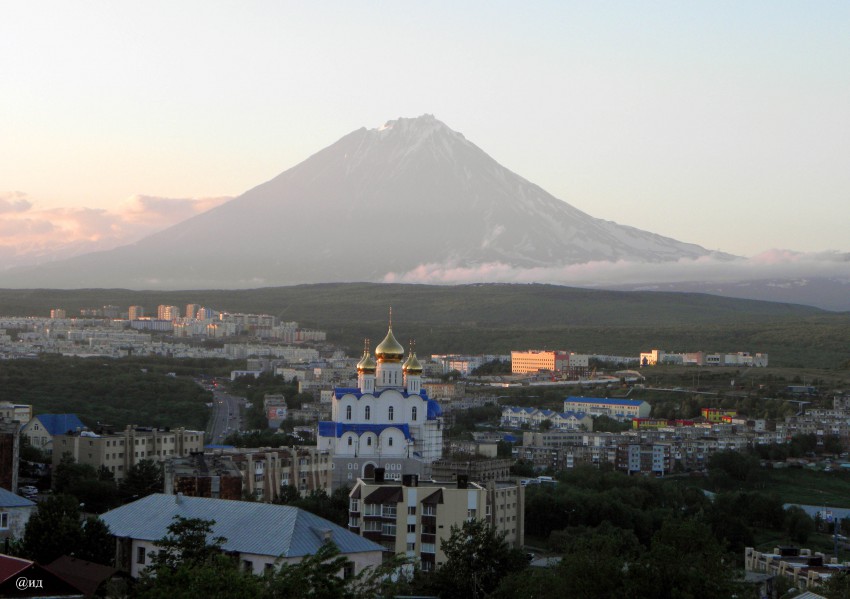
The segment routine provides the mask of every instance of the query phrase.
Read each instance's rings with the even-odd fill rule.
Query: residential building
[[[36,508],[36,503],[4,488],[0,488],[0,541],[18,539],[23,537],[25,527],[30,517]]]
[[[650,415],[651,407],[647,401],[605,398],[577,397],[571,396],[564,401],[564,412],[585,412],[595,416],[603,415],[620,420],[635,418],[645,418]]]
[[[50,319],[66,319],[66,310],[60,308],[50,309]]]
[[[20,430],[21,426],[18,421],[4,419],[0,419],[0,488],[15,492],[17,491],[18,481],[18,476],[20,444]]]
[[[471,459],[443,458],[432,463],[432,476],[435,480],[444,481],[455,481],[464,476],[468,481],[485,484],[491,481],[506,480],[511,478],[510,468],[513,463],[513,459]]]
[[[725,417],[734,417],[738,414],[737,410],[716,408],[701,408],[701,415],[709,422],[715,423],[722,422]]]
[[[334,487],[345,484],[352,484],[359,476],[371,478],[375,468],[384,467],[388,478],[400,479],[402,473],[424,476],[430,472],[430,464],[442,456],[442,411],[437,401],[430,399],[422,386],[422,367],[412,350],[404,360],[404,349],[397,341],[390,326],[385,338],[375,349],[375,359],[371,355],[367,346],[357,366],[357,388],[336,388],[332,399],[330,420],[319,422],[317,446],[331,452],[334,466]]]
[[[76,414],[39,414],[28,420],[21,430],[21,435],[27,438],[29,445],[41,450],[48,455],[52,455],[53,447],[53,442],[55,435],[78,432],[87,428]]]
[[[128,307],[128,320],[133,321],[131,320],[136,320],[144,317],[144,307],[136,305],[133,305]]]
[[[286,448],[232,449],[225,451],[241,473],[243,482],[243,492],[257,500],[270,502],[279,499],[282,487],[294,486],[303,497],[313,491],[323,490],[330,493],[332,485],[333,465],[330,452],[312,447],[299,447]]]
[[[795,587],[802,590],[817,588],[832,576],[850,572],[850,562],[839,563],[836,558],[820,552],[813,552],[809,549],[793,547],[775,547],[772,552],[761,552],[748,546],[745,550],[745,571],[768,574],[785,578],[791,587]]]
[[[532,374],[540,371],[563,372],[567,372],[569,368],[569,361],[570,357],[568,353],[564,351],[529,350],[525,351],[511,351],[511,365],[513,374]]]
[[[172,321],[180,318],[180,309],[178,306],[168,305],[159,305],[157,309],[157,320],[165,320]]]
[[[98,469],[103,466],[113,473],[117,481],[122,480],[130,468],[144,460],[163,461],[170,457],[187,457],[191,454],[203,452],[204,444],[204,432],[183,429],[159,429],[147,427],[128,426],[121,432],[104,431],[98,432],[84,431],[54,436],[53,467],[57,466],[64,456],[69,455],[76,463],[89,464]]]
[[[236,465],[231,457],[222,455],[206,455],[199,452],[186,457],[170,458],[165,461],[164,484],[166,494],[182,493],[186,496],[197,497],[204,497],[237,500],[242,500],[243,477],[241,471]]]
[[[381,565],[383,547],[313,514],[292,506],[209,498],[187,497],[179,493],[175,495],[153,494],[105,513],[99,517],[109,528],[116,541],[116,567],[128,572],[136,579],[150,563],[149,554],[158,551],[157,541],[165,536],[175,517],[194,518],[213,521],[211,537],[223,537],[222,551],[239,561],[244,569],[258,575],[284,564],[298,563],[305,557],[315,554],[326,541],[333,542],[352,569],[339,575],[357,575],[365,568]]]
[[[287,404],[284,396],[268,394],[264,396],[263,402],[269,428],[279,428],[283,422],[287,419]]]
[[[547,426],[552,429],[563,430],[593,430],[593,419],[589,413],[581,412],[556,412],[552,410],[535,408],[524,408],[509,406],[504,406],[502,412],[502,425],[507,427],[518,428],[526,427],[536,429]]]
[[[524,489],[517,483],[492,481],[486,485],[468,482],[465,477],[459,476],[454,484],[421,480],[415,475],[404,475],[401,481],[383,479],[383,469],[377,468],[374,480],[358,479],[350,494],[349,530],[378,543],[395,554],[406,556],[418,564],[426,571],[432,571],[445,563],[446,557],[439,545],[450,536],[452,526],[460,526],[467,520],[484,519],[499,533],[505,533],[505,539],[511,546],[519,548],[524,544]]]
[[[0,418],[4,418],[10,420],[15,420],[23,424],[28,423],[32,418],[32,406],[28,404],[16,404],[5,402],[0,404]]]

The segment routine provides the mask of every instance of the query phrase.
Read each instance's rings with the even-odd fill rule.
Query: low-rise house
[[[0,487],[0,540],[22,538],[24,530],[29,519],[36,508],[36,503]]]
[[[313,514],[292,506],[230,500],[153,494],[105,513],[99,517],[109,528],[116,541],[116,566],[136,578],[151,563],[150,554],[158,551],[157,542],[168,534],[168,529],[175,517],[203,519],[216,522],[212,525],[212,537],[223,537],[222,550],[240,561],[244,569],[258,575],[281,564],[296,563],[318,551],[325,542],[333,542],[352,567],[351,574],[356,575],[366,568],[381,565],[383,547]]]
[[[40,414],[35,416],[26,423],[21,430],[21,435],[27,438],[30,446],[41,450],[48,455],[52,455],[54,438],[58,435],[72,433],[86,429],[86,427],[76,414]]]

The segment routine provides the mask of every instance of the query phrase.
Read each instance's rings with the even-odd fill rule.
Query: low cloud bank
[[[106,250],[137,241],[149,235],[228,201],[231,197],[195,198],[165,198],[141,195],[132,196],[112,210],[87,208],[57,208],[41,209],[25,192],[0,192],[0,260],[5,268],[29,265],[70,257],[89,252]]]
[[[387,274],[382,281],[396,283],[459,284],[468,283],[545,283],[580,286],[634,285],[644,283],[717,282],[731,282],[745,280],[827,277],[850,280],[850,254],[831,251],[812,253],[805,253],[779,249],[773,249],[748,258],[724,259],[708,256],[695,259],[682,259],[674,262],[652,263],[632,262],[624,260],[612,262],[600,261],[554,267],[515,267],[502,263],[490,263],[473,266],[460,266],[448,264],[423,264],[407,272]]]

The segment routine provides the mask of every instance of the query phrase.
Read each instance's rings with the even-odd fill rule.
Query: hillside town
[[[850,471],[850,395],[836,395],[825,408],[805,409],[810,400],[792,399],[800,409],[780,419],[753,417],[737,409],[721,407],[707,393],[698,414],[670,418],[653,415],[653,391],[646,383],[649,370],[668,364],[716,369],[726,366],[767,368],[767,354],[745,352],[675,354],[656,350],[632,357],[540,350],[515,350],[505,355],[435,355],[422,359],[397,341],[391,325],[373,352],[367,340],[359,359],[327,345],[324,334],[262,315],[212,313],[192,304],[193,317],[180,317],[176,307],[160,306],[157,320],[145,320],[138,306],[131,306],[126,320],[116,311],[69,319],[57,310],[50,319],[0,319],[15,334],[3,336],[7,360],[51,352],[71,356],[184,355],[173,340],[152,339],[168,324],[192,329],[195,339],[223,327],[237,338],[212,355],[246,363],[220,380],[196,379],[212,396],[211,415],[230,409],[231,432],[133,424],[121,428],[82,420],[76,413],[36,413],[30,404],[0,403],[0,519],[8,548],[27,543],[27,524],[62,493],[96,482],[73,479],[86,471],[111,490],[80,503],[80,511],[108,526],[111,550],[91,584],[102,590],[122,576],[143,581],[146,569],[161,567],[154,557],[177,517],[213,522],[211,533],[225,539],[219,548],[255,576],[293,566],[331,542],[346,561],[345,577],[378,570],[392,555],[403,559],[405,572],[437,573],[452,560],[451,538],[466,525],[481,521],[506,547],[534,557],[526,534],[536,515],[526,496],[559,486],[563,473],[588,469],[650,478],[707,477],[715,456],[752,453],[812,437],[813,445],[804,456],[770,461],[770,467]],[[803,566],[776,568],[768,555],[746,547],[746,570],[761,573],[760,588],[769,589],[783,575],[808,588],[818,588],[831,572],[850,570],[850,565],[813,557]],[[241,403],[236,416],[222,389],[228,385],[260,385],[265,380],[290,381],[300,403],[280,393],[262,393],[257,406]],[[67,549],[48,563],[1,555],[0,559],[43,574],[59,595],[70,579],[62,573],[70,553]],[[239,445],[250,409],[261,415],[266,431],[286,432],[287,446]],[[322,497],[343,500],[336,523],[310,502]],[[528,391],[569,388],[569,394],[536,406]],[[490,414],[463,434],[456,433],[466,413]],[[810,397],[814,390],[787,386],[789,398]],[[271,544],[260,531],[271,523],[277,532]],[[479,374],[487,364],[502,370],[496,374]],[[643,393],[648,399],[629,399],[632,392]]]

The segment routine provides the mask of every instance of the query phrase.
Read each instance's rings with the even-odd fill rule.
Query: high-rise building
[[[319,422],[318,448],[331,451],[334,473],[333,485],[353,484],[359,477],[372,478],[375,468],[384,468],[387,479],[401,480],[402,474],[416,474],[423,478],[430,475],[430,464],[442,456],[442,412],[438,402],[430,399],[422,385],[422,367],[413,350],[404,360],[404,349],[394,336],[390,326],[385,338],[375,349],[375,359],[371,356],[368,345],[357,367],[357,388],[338,388],[333,391],[331,421]]]
[[[180,309],[178,306],[168,305],[159,305],[157,309],[157,318],[160,320],[174,320],[180,317]]]
[[[133,305],[128,307],[128,320],[136,320],[142,318],[144,315],[144,307],[136,305]]]
[[[197,317],[198,309],[199,311],[202,305],[194,303],[190,303],[186,305],[185,314],[186,319],[194,319]]]
[[[56,308],[55,309],[51,309],[50,314],[51,319],[66,319],[66,309]]]

